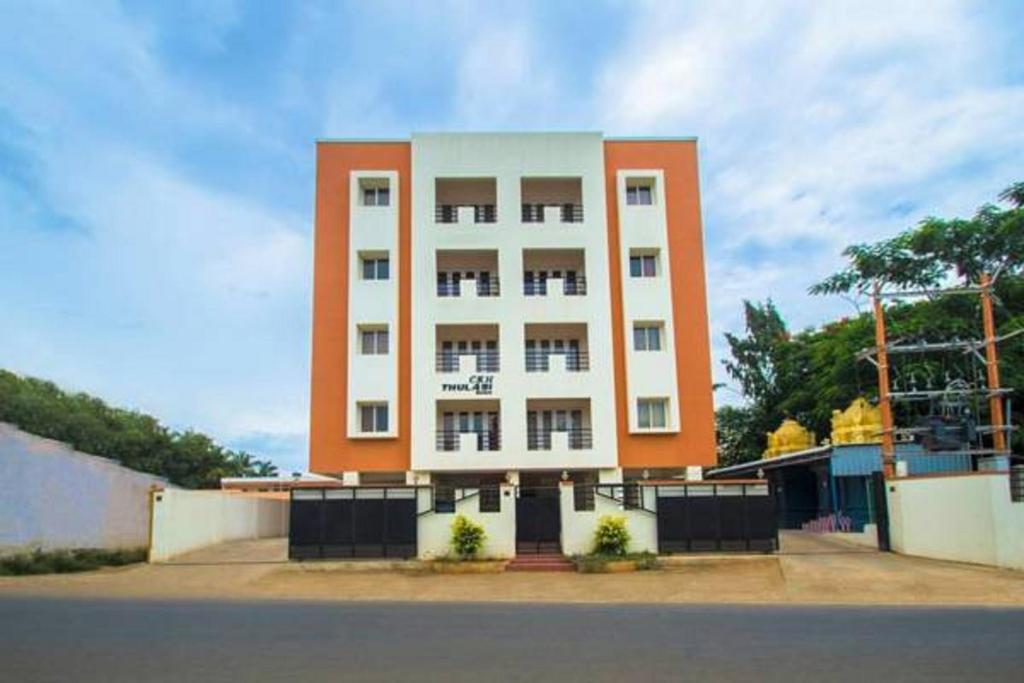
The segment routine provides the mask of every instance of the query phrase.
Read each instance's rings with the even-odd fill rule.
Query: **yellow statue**
[[[772,458],[785,454],[808,449],[814,447],[816,439],[814,433],[809,431],[794,420],[786,418],[775,432],[767,434],[767,448],[764,452],[763,457]]]
[[[881,441],[881,412],[879,408],[873,406],[863,398],[859,397],[853,401],[845,411],[833,410],[831,422],[832,426],[831,439],[833,444],[839,445],[846,444],[877,443]]]

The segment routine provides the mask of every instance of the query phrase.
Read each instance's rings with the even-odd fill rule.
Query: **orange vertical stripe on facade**
[[[410,267],[411,261],[411,145],[407,142],[362,143],[358,142],[322,142],[317,144],[317,164],[314,251],[314,281],[310,429],[310,470],[319,473],[339,473],[345,471],[402,471],[410,469],[411,303]],[[399,279],[398,342],[398,437],[393,439],[350,439],[347,435],[347,408],[349,267],[350,172],[361,170],[397,171],[399,178],[398,211],[399,247],[397,275]]]
[[[711,465],[716,462],[713,403],[697,158],[696,141],[606,141],[604,148],[613,329],[613,349],[616,387],[619,463],[623,468],[679,467],[687,465]],[[625,336],[623,323],[622,282],[616,176],[620,170],[657,168],[664,172],[669,255],[680,422],[680,432],[672,434],[631,434],[629,430],[626,385]]]

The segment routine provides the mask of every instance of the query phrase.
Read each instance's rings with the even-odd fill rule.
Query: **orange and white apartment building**
[[[563,481],[606,484],[648,478],[698,477],[699,466],[715,464],[715,443],[696,140],[692,139],[609,139],[598,133],[439,133],[392,141],[332,140],[317,143],[310,471],[340,478],[347,484],[522,485],[548,486]]]

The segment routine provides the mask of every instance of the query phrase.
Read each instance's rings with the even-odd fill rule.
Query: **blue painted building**
[[[769,481],[775,489],[780,528],[800,528],[804,522],[834,514],[850,517],[853,531],[861,531],[865,524],[874,522],[872,475],[881,470],[881,446],[876,443],[821,446],[779,456],[712,470],[705,475],[708,479],[763,478]],[[896,444],[896,461],[905,463],[909,475],[972,470],[970,455],[962,453],[946,453],[926,452],[919,443]]]

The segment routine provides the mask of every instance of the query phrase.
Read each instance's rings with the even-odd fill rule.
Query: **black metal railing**
[[[1024,463],[1020,464],[1011,464],[1009,478],[1011,496],[1011,500],[1016,503],[1020,502],[1024,503]]]
[[[538,203],[522,203],[522,221],[525,223],[541,223],[545,221],[544,210],[546,206],[558,207],[560,210],[560,222],[565,223],[579,223],[583,221],[583,207],[581,204],[567,203],[552,203],[548,204]]]
[[[499,451],[501,446],[500,430],[485,429],[460,431],[456,429],[443,429],[436,432],[436,448],[440,451],[460,451],[461,434],[474,434],[476,438],[476,446],[478,451]]]
[[[552,450],[552,433],[561,432],[568,434],[568,448],[572,450],[592,449],[592,431],[588,428],[574,428],[562,430],[554,429],[543,429],[529,428],[527,432],[527,450]]]
[[[559,355],[565,356],[565,367],[568,372],[589,371],[589,356],[587,351],[569,349],[561,350],[527,349],[525,353],[525,366],[527,372],[550,372],[550,356]]]
[[[467,278],[466,281],[475,279],[477,296],[482,297],[487,297],[498,296],[500,293],[499,278],[495,275],[487,279],[473,278]],[[441,297],[458,297],[461,295],[460,288],[460,282],[453,281],[437,282],[437,295]]]
[[[583,295],[587,294],[586,279],[584,275],[576,275],[571,277],[562,278],[563,288],[563,293],[568,296]],[[547,279],[535,279],[531,280],[524,280],[524,295],[529,296],[547,296],[548,292],[548,283]]]
[[[464,204],[460,205],[452,204],[443,204],[435,206],[435,222],[440,223],[451,224],[458,223],[458,210],[460,206],[467,206],[474,208],[474,223],[492,223],[496,222],[496,206],[493,204]]]
[[[436,355],[436,371],[440,372],[453,373],[462,371],[460,364],[460,359],[475,355],[476,359],[475,367],[472,363],[465,370],[469,372],[497,372],[500,368],[500,352],[495,349],[473,350],[462,350],[455,349],[439,351]]]

